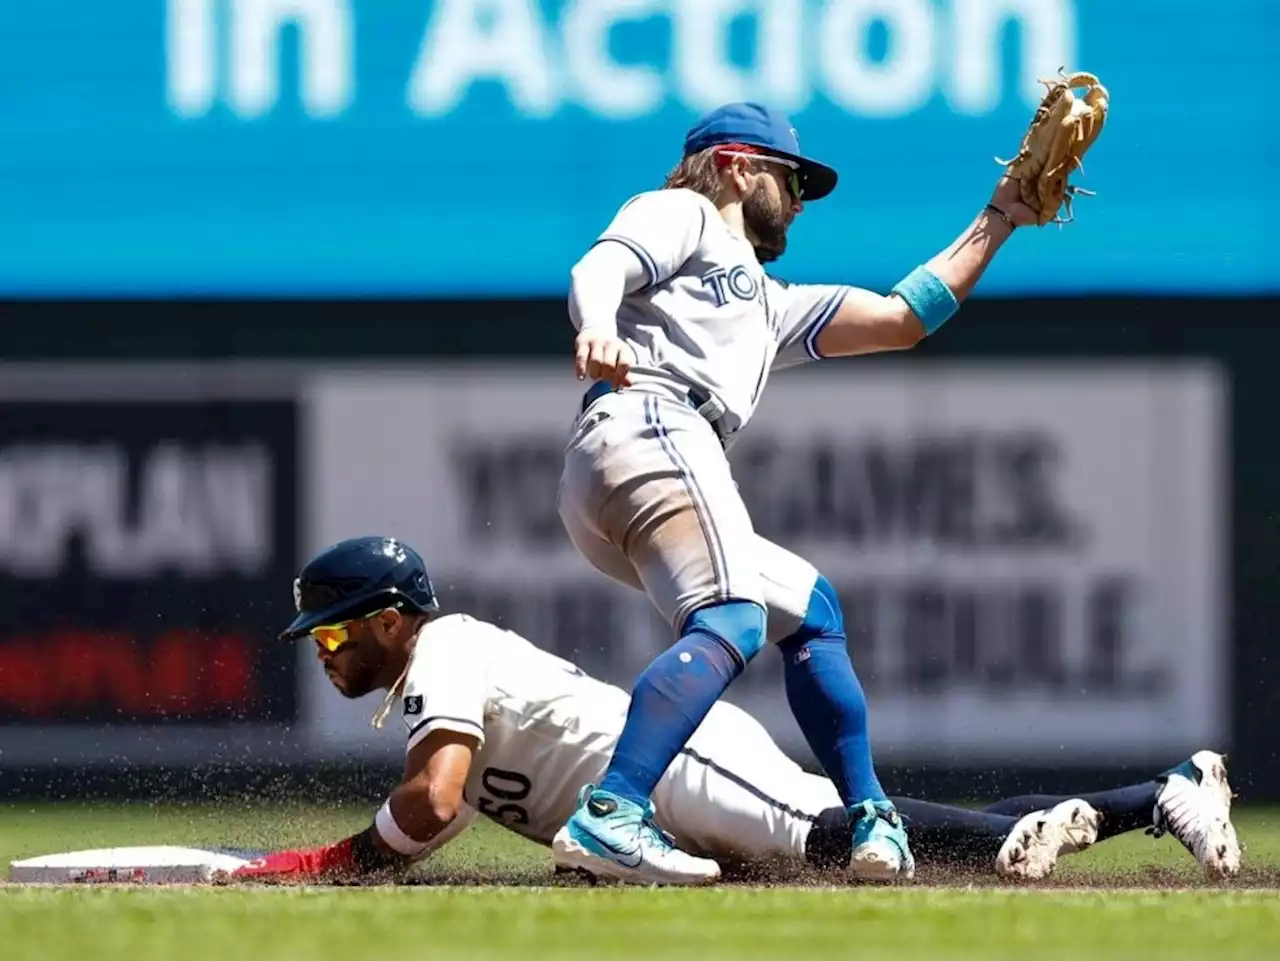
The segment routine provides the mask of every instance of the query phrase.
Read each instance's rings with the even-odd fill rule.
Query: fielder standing
[[[750,419],[771,371],[816,360],[912,347],[951,318],[1015,226],[1039,223],[1037,213],[1021,201],[1018,182],[1003,177],[983,210],[950,246],[900,280],[888,296],[845,285],[785,285],[763,270],[785,250],[788,229],[805,204],[827,196],[837,183],[836,171],[801,154],[795,130],[784,116],[754,103],[723,105],[700,119],[686,137],[683,159],[661,189],[632,197],[572,271],[569,309],[576,327],[576,375],[592,380],[568,446],[560,490],[559,511],[574,545],[599,571],[645,592],[672,625],[678,640],[642,673],[633,690],[626,724],[600,786],[584,788],[578,808],[554,838],[555,859],[563,866],[642,883],[691,884],[716,880],[716,862],[680,851],[654,824],[651,799],[659,779],[722,694],[769,639],[781,647],[790,707],[812,750],[836,786],[853,823],[853,873],[867,879],[911,878],[915,866],[901,820],[877,779],[870,750],[865,697],[848,655],[840,605],[832,585],[806,561],[758,536],[731,475],[725,449]]]

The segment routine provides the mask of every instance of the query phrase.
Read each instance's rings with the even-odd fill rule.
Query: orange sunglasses
[[[328,625],[320,625],[311,629],[310,634],[317,645],[330,653],[334,653],[350,641],[349,625],[358,621],[377,616],[388,608],[384,608],[358,618],[354,618]]]

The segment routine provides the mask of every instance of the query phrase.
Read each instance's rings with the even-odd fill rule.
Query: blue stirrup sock
[[[783,657],[785,686],[791,710],[814,755],[835,784],[847,808],[867,800],[880,801],[887,799],[874,770],[868,730],[866,699],[848,653],[841,608],[834,588],[824,576],[818,575],[801,628],[778,644]]]
[[[644,805],[666,770],[718,700],[764,644],[766,617],[763,607],[746,601],[731,601],[697,610],[686,619],[680,639],[646,668],[633,688],[627,720],[599,788]]]

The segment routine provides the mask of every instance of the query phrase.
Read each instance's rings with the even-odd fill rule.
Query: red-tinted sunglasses
[[[720,166],[728,166],[729,158],[737,157],[777,164],[789,168],[787,183],[789,191],[795,201],[800,201],[803,197],[803,190],[798,171],[799,163],[788,159],[761,153],[752,147],[735,145],[716,152],[717,161]]]

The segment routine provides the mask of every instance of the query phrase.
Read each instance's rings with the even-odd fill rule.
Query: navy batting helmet
[[[344,540],[322,551],[305,565],[294,582],[294,599],[298,614],[280,636],[283,641],[303,637],[315,627],[363,617],[387,607],[426,613],[438,610],[438,602],[421,556],[409,546],[392,537],[370,536]]]

